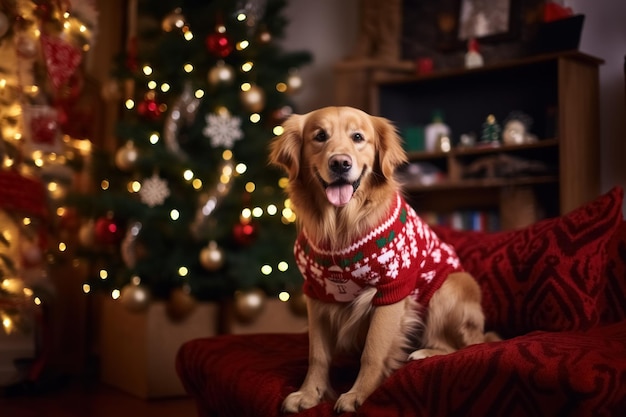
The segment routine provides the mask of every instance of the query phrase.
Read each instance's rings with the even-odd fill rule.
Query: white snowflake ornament
[[[155,173],[151,177],[143,181],[143,183],[139,192],[139,196],[142,202],[152,208],[159,205],[162,205],[170,195],[170,190],[167,181],[162,179]]]
[[[242,138],[243,134],[240,127],[241,125],[241,118],[227,114],[214,114],[207,114],[205,118],[207,123],[206,127],[203,130],[203,134],[211,139],[211,147],[219,147],[221,146],[228,149],[232,149],[234,142]]]

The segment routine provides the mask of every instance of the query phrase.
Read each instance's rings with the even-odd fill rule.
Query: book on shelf
[[[430,225],[437,225],[444,226],[459,230],[463,230],[491,232],[500,230],[500,222],[499,213],[495,210],[459,210],[457,211],[443,213],[428,211],[419,213],[423,220]]]

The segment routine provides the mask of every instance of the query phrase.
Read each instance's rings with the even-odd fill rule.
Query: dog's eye
[[[327,132],[325,130],[321,130],[315,135],[314,139],[319,142],[325,142],[328,138]]]
[[[360,133],[357,132],[352,134],[352,140],[355,142],[361,142],[365,140],[364,136]]]

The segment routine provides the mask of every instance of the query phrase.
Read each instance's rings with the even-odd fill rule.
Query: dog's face
[[[393,174],[396,167],[405,161],[406,156],[394,127],[385,119],[369,115],[362,111],[348,107],[327,107],[302,115],[293,115],[283,125],[284,133],[275,139],[271,146],[270,161],[284,167],[288,173],[291,185],[297,183],[301,186],[312,186],[325,195],[327,203],[338,208],[350,203],[356,193],[363,192],[362,188],[370,188],[380,184],[393,182]]]

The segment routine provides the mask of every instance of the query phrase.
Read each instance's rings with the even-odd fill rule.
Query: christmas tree
[[[79,233],[83,256],[89,256],[96,268],[84,290],[104,289],[130,309],[145,309],[150,299],[175,300],[222,300],[238,291],[261,291],[265,294],[285,298],[299,290],[301,279],[293,262],[294,218],[281,188],[281,173],[268,167],[266,147],[286,117],[293,112],[292,95],[302,87],[298,69],[312,58],[305,52],[284,52],[278,44],[287,23],[281,14],[286,2],[281,0],[150,1],[129,1],[126,51],[116,64],[112,91],[118,91],[122,112],[116,131],[116,149],[112,152],[95,152],[93,156],[93,179],[98,188],[92,196],[74,196],[72,201],[90,221],[83,225]]]
[[[71,216],[63,201],[70,188],[74,187],[81,163],[81,149],[89,149],[88,133],[91,120],[79,103],[83,97],[85,81],[83,58],[93,44],[97,27],[97,13],[92,0],[76,1],[73,8],[68,1],[36,0],[3,1],[0,5],[0,257],[0,318],[5,332],[35,328],[35,320],[41,328],[48,301],[54,300],[55,288],[48,276],[50,265],[60,262],[67,247],[64,240],[65,224]]]

